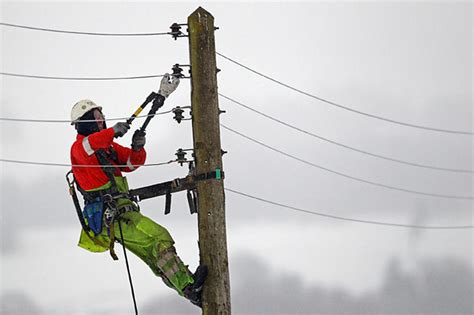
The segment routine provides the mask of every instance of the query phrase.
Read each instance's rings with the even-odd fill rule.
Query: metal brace
[[[190,210],[190,214],[193,214],[198,212],[197,194],[196,189],[191,189],[193,190],[187,190],[187,195],[188,205]]]

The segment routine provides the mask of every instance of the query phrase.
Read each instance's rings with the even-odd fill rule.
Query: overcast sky
[[[472,132],[473,111],[472,76],[472,2],[268,2],[250,3],[228,2],[31,2],[1,1],[1,22],[72,31],[122,33],[167,32],[172,22],[183,23],[200,4],[215,16],[217,51],[271,77],[309,93],[359,111],[411,124]],[[226,192],[226,212],[233,312],[237,314],[322,313],[473,314],[473,229],[443,230],[423,230],[363,224],[320,217],[264,203]],[[114,263],[107,254],[93,254],[76,247],[80,230],[64,177],[69,168],[0,163],[1,231],[1,314],[131,314],[133,310],[123,258]],[[359,182],[300,162],[221,129],[222,148],[230,153],[224,155],[225,187],[298,208],[353,219],[433,226],[473,226],[472,199],[443,198],[398,191]],[[315,100],[263,78],[217,56],[219,93],[294,126],[350,147],[399,160],[443,168],[473,170],[473,136],[416,129],[370,118]],[[1,46],[1,72],[66,77],[114,77],[150,75],[168,73],[173,63],[189,64],[187,38],[175,40],[167,36],[147,37],[103,37],[42,32],[0,26]],[[450,172],[405,165],[361,154],[315,138],[271,121],[220,97],[221,123],[275,148],[319,166],[368,181],[424,193],[472,197],[473,191],[472,173]],[[69,119],[71,105],[86,97],[103,106],[107,118],[130,116],[151,91],[158,91],[159,79],[112,81],[58,81],[1,76],[1,118]],[[69,150],[76,132],[68,123],[25,123],[1,121],[1,158],[54,163],[69,163]],[[164,217],[162,197],[142,202],[142,212],[170,230],[181,258],[193,271],[198,264],[197,217],[190,215],[183,193],[174,197],[172,214]],[[144,314],[197,313],[200,311],[169,289],[138,258],[130,257],[139,310]],[[190,122],[176,123],[170,115],[156,116],[147,129],[148,164],[172,160],[177,149],[193,147]],[[142,168],[126,177],[133,188],[187,175],[187,168],[174,165]],[[190,105],[190,82],[186,79],[166,102],[163,110]],[[132,131],[118,142],[129,146]],[[132,130],[141,124],[137,119]]]

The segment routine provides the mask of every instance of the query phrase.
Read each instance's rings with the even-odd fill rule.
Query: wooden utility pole
[[[231,310],[227,247],[226,240],[225,201],[222,173],[222,162],[217,85],[217,75],[214,33],[214,16],[200,7],[188,17],[189,48],[190,47],[192,121],[196,174],[209,174],[215,171],[216,178],[197,182],[199,241],[201,263],[208,266],[209,272],[203,291],[203,314],[230,314]]]

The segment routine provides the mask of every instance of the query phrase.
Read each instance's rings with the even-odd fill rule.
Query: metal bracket
[[[165,201],[165,209],[164,214],[166,215],[170,213],[171,211],[171,201],[172,197],[171,190],[168,190],[166,194]]]
[[[129,194],[134,197],[138,202],[147,199],[164,195],[166,196],[165,203],[165,214],[169,214],[171,211],[171,195],[176,192],[187,190],[188,203],[191,213],[196,213],[198,209],[197,202],[197,192],[195,191],[197,182],[202,181],[215,179],[216,180],[220,180],[224,179],[224,172],[217,168],[215,171],[196,175],[191,174],[183,178],[177,178],[173,180],[148,186],[130,190]]]
[[[188,176],[161,183],[156,184],[135,189],[132,189],[129,191],[131,195],[136,197],[138,202],[147,199],[165,195],[169,192],[172,193],[186,190],[195,188],[195,182],[192,176]]]
[[[190,210],[190,214],[193,214],[198,212],[197,194],[195,189],[193,189],[187,191],[187,195],[188,205]]]

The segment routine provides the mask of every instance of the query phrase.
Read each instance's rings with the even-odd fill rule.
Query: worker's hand
[[[117,137],[121,137],[130,129],[130,125],[128,123],[122,122],[118,122],[112,127],[114,131],[114,135],[117,139]]]
[[[134,151],[138,151],[142,149],[144,146],[146,142],[146,133],[137,129],[134,133],[132,139],[132,148]]]
[[[170,76],[170,74],[166,73],[162,79],[161,82],[160,88],[158,92],[158,93],[166,98],[176,89],[180,82],[179,78],[174,76]]]

